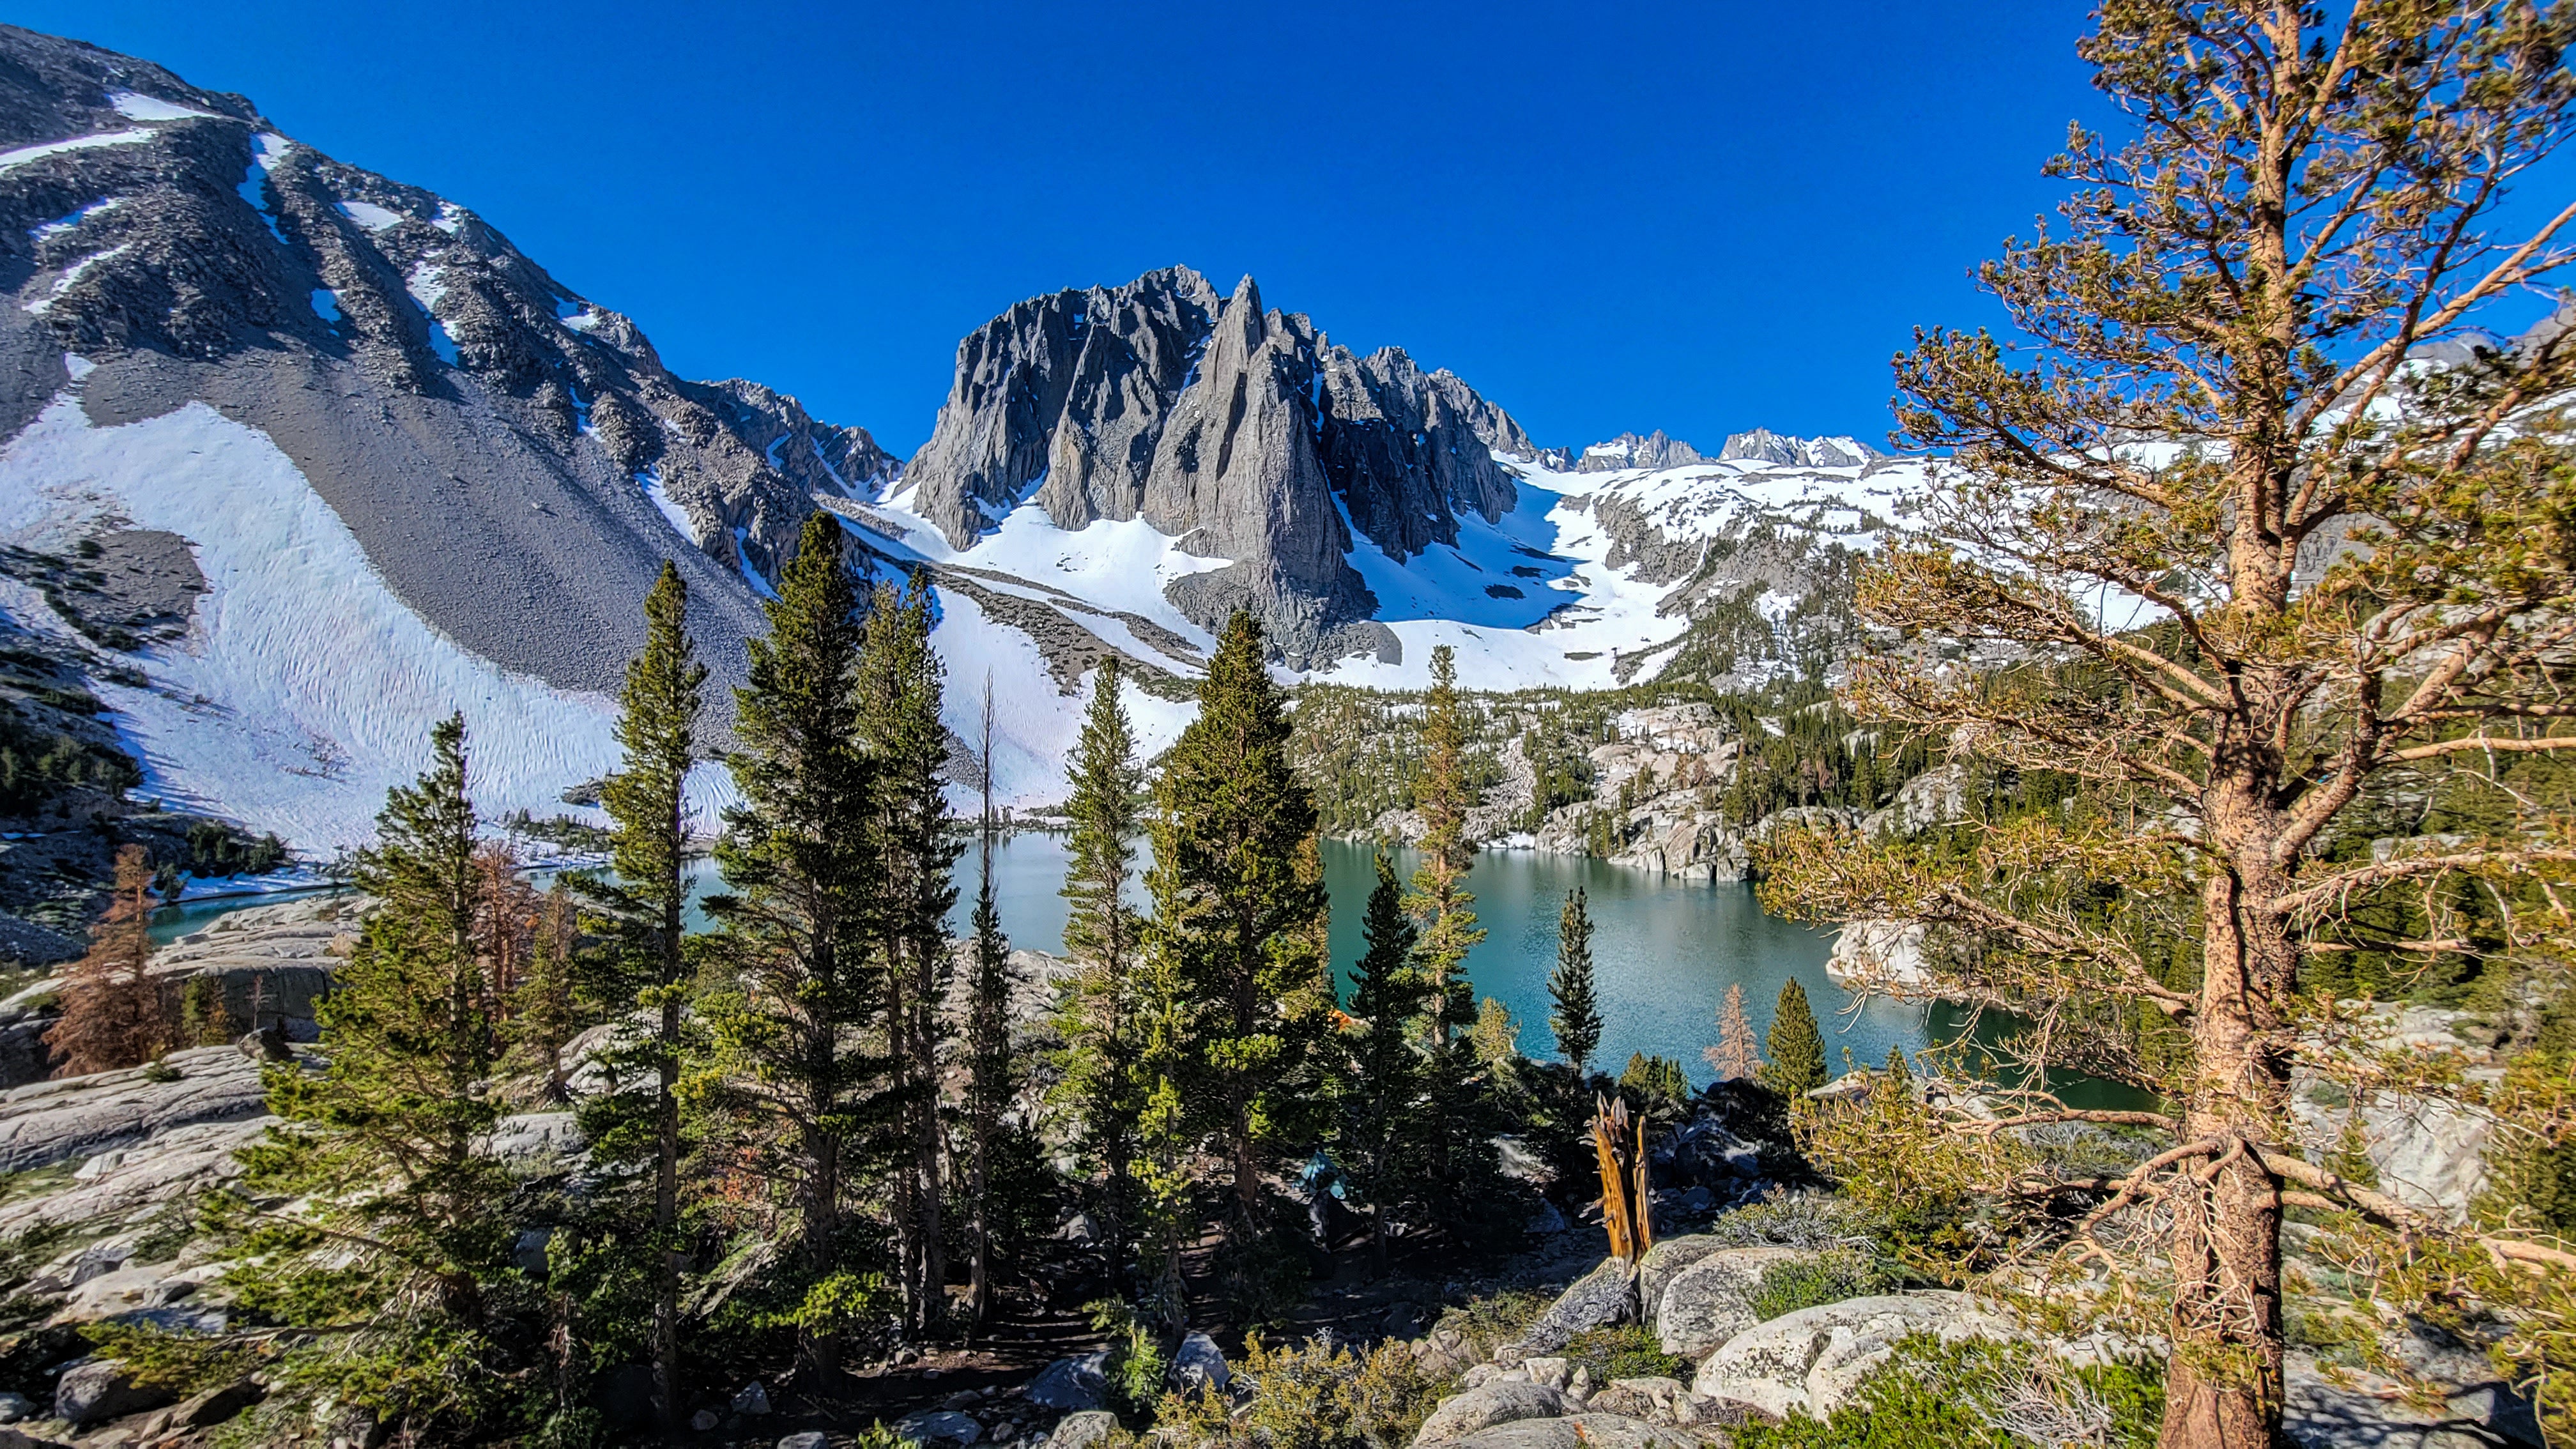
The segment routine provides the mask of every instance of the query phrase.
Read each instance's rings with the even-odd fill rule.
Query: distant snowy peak
[[[1630,432],[1587,447],[1574,465],[1574,471],[1592,473],[1639,469],[1667,469],[1714,461],[1751,460],[1787,465],[1830,468],[1860,466],[1885,455],[1849,436],[1806,438],[1781,435],[1760,428],[1730,435],[1714,459],[1700,453],[1689,443],[1668,437],[1661,430],[1642,436]]]

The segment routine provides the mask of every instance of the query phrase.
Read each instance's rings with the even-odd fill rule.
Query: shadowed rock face
[[[202,91],[152,64],[17,28],[0,27],[0,269],[0,402],[0,435],[13,435],[71,381],[66,353],[96,367],[81,383],[82,406],[95,426],[138,421],[200,399],[276,441],[343,520],[402,602],[473,653],[568,689],[610,690],[641,632],[634,605],[665,557],[677,557],[697,599],[705,655],[724,662],[760,624],[750,574],[769,574],[791,548],[814,495],[863,492],[897,470],[863,430],[818,423],[792,399],[750,382],[693,383],[672,376],[631,321],[580,298],[470,212],[430,193],[338,162],[274,132],[248,99]],[[684,533],[645,493],[646,479],[688,522]]]
[[[1199,555],[1234,560],[1231,567],[1177,581],[1172,599],[1191,618],[1213,627],[1238,605],[1262,616],[1278,655],[1298,668],[1353,652],[1393,649],[1393,634],[1367,621],[1376,604],[1345,559],[1358,534],[1399,559],[1456,539],[1461,510],[1496,518],[1513,504],[1515,486],[1491,453],[1536,454],[1519,425],[1448,372],[1424,372],[1397,349],[1361,357],[1335,345],[1304,316],[1266,309],[1250,277],[1222,299],[1196,271],[1172,267],[1119,287],[1062,292],[1018,304],[961,343],[955,380],[930,440],[904,471],[916,509],[961,548],[1013,507],[1031,499],[1061,528],[1140,517]]]

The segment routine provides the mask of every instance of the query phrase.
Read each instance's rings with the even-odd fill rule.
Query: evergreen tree
[[[536,903],[524,966],[509,997],[504,1037],[509,1049],[504,1064],[539,1078],[538,1099],[552,1106],[570,1101],[565,1048],[583,1026],[576,990],[578,944],[570,886],[560,878]]]
[[[1402,892],[1391,858],[1381,850],[1374,859],[1376,877],[1363,920],[1364,952],[1355,966],[1350,1012],[1355,1021],[1351,1088],[1346,1094],[1339,1156],[1348,1182],[1370,1214],[1371,1263],[1374,1273],[1386,1272],[1389,1230],[1405,1207],[1412,1180],[1407,1170],[1416,1157],[1407,1135],[1415,1123],[1420,1074],[1410,1029],[1420,1010],[1420,982],[1411,960],[1417,930],[1402,906]]]
[[[109,908],[91,930],[92,948],[65,971],[61,1019],[45,1033],[45,1045],[62,1060],[55,1075],[69,1077],[134,1066],[157,1057],[173,1043],[160,985],[149,976],[149,919],[158,902],[152,888],[153,873],[142,845],[128,844],[118,849]]]
[[[873,1308],[868,1256],[844,1219],[855,1140],[870,1123],[883,1065],[854,1049],[851,1033],[870,1023],[882,982],[868,961],[870,911],[884,885],[871,844],[876,787],[870,761],[857,747],[855,694],[862,630],[835,523],[819,512],[804,527],[798,552],[779,568],[776,599],[766,604],[769,635],[749,640],[749,683],[736,691],[739,749],[728,760],[745,803],[729,812],[716,857],[730,891],[705,902],[720,931],[710,946],[738,989],[707,1006],[735,1108],[753,1124],[743,1143],[765,1178],[780,1185],[790,1205],[782,1232],[778,1319],[797,1325],[800,1361],[823,1382],[838,1368],[843,1330]]]
[[[1318,820],[1312,796],[1289,762],[1286,698],[1267,673],[1259,626],[1240,610],[1229,621],[1200,690],[1200,712],[1166,756],[1153,832],[1155,862],[1149,880],[1156,908],[1148,942],[1167,971],[1160,984],[1179,998],[1163,1005],[1182,1034],[1178,1077],[1152,1084],[1178,1092],[1189,1126],[1216,1138],[1230,1181],[1229,1239],[1239,1301],[1258,1297],[1268,1220],[1261,1176],[1288,1144],[1282,1126],[1297,1114],[1296,1088],[1332,998],[1327,966],[1314,949],[1313,927],[1326,908],[1325,890],[1303,859]]]
[[[1520,1059],[1518,1044],[1519,1023],[1499,999],[1490,996],[1483,999],[1477,1020],[1469,1036],[1476,1060],[1495,1076],[1509,1072]]]
[[[1754,1080],[1765,1069],[1744,1003],[1741,983],[1731,983],[1719,1013],[1720,1034],[1718,1043],[1704,1051],[1704,1057],[1720,1081]]]
[[[1793,1101],[1828,1081],[1823,1040],[1803,986],[1793,977],[1783,984],[1766,1041],[1770,1061],[1757,1075],[1759,1084]]]
[[[1056,1026],[1065,1046],[1057,1058],[1060,1080],[1055,1097],[1071,1111],[1076,1149],[1100,1178],[1093,1209],[1114,1275],[1123,1275],[1134,1228],[1130,1169],[1136,1155],[1140,1101],[1137,1073],[1141,1049],[1137,975],[1141,925],[1121,894],[1133,862],[1142,772],[1120,696],[1120,658],[1113,653],[1099,670],[1070,772],[1072,793],[1067,805],[1070,860],[1062,889],[1068,908],[1063,942],[1080,970],[1065,993]]]
[[[687,1056],[697,1044],[685,1014],[691,979],[684,928],[689,891],[685,782],[697,758],[697,727],[708,669],[697,661],[687,622],[688,592],[676,566],[668,561],[643,603],[646,632],[643,647],[627,666],[617,730],[623,764],[604,782],[600,802],[611,820],[611,882],[585,876],[580,887],[617,943],[607,995],[617,1012],[642,1012],[651,1027],[640,1039],[623,1035],[611,1055],[612,1066],[648,1072],[653,1082],[648,1121],[594,1124],[594,1151],[601,1157],[650,1158],[652,1164],[653,1352],[657,1408],[666,1437],[678,1431],[685,1394],[680,1376],[679,1291],[686,1246],[681,1240],[679,1179],[683,1153],[679,1086]],[[627,1095],[614,1094],[600,1105],[612,1112],[626,1111]]]
[[[1473,897],[1463,886],[1474,861],[1475,843],[1466,832],[1466,816],[1477,801],[1466,772],[1465,731],[1456,684],[1454,651],[1446,644],[1433,649],[1423,735],[1424,756],[1415,784],[1415,807],[1423,825],[1422,858],[1405,903],[1420,927],[1414,957],[1424,978],[1426,1007],[1422,1033],[1435,1052],[1446,1050],[1457,1034],[1473,1026],[1476,1016],[1475,997],[1462,969],[1465,957],[1485,936],[1472,909]]]
[[[1592,930],[1585,891],[1580,887],[1569,893],[1561,910],[1557,963],[1548,980],[1553,1009],[1549,1023],[1561,1056],[1580,1078],[1597,1048],[1604,1027],[1598,1011],[1591,944]]]
[[[1009,1016],[1012,979],[1008,942],[1001,929],[993,887],[993,861],[997,820],[992,800],[994,705],[989,671],[983,686],[979,756],[981,799],[979,830],[979,885],[972,917],[973,940],[967,1027],[969,1078],[967,1101],[970,1149],[969,1210],[971,1313],[979,1325],[990,1309],[993,1242],[992,1173],[1001,1157],[1005,1118],[1017,1085]]]
[[[491,1416],[526,1354],[513,1351],[512,1310],[527,1308],[509,1264],[517,1187],[503,1165],[475,1149],[501,1110],[484,1087],[497,1044],[477,908],[483,889],[461,716],[433,729],[433,766],[413,785],[391,790],[374,843],[356,856],[355,884],[379,902],[317,1011],[329,1064],[319,1076],[292,1062],[268,1069],[269,1106],[282,1120],[265,1141],[243,1150],[244,1183],[209,1204],[213,1221],[235,1232],[230,1286],[241,1309],[287,1326],[290,1362],[271,1377],[294,1395],[363,1406],[417,1440]]]
[[[893,1151],[897,1233],[909,1325],[918,1331],[934,1327],[945,1313],[946,1244],[939,1050],[949,1028],[943,1007],[954,968],[945,920],[957,897],[951,869],[964,847],[952,837],[943,774],[950,750],[941,716],[945,668],[931,647],[931,594],[927,575],[917,575],[902,592],[883,582],[874,590],[858,672],[858,733],[874,780],[868,838],[878,874],[873,929],[885,996],[898,1121]]]

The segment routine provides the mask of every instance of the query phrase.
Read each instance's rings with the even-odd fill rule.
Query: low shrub
[[[1164,1395],[1156,1416],[1157,1433],[1194,1445],[1258,1444],[1267,1449],[1351,1449],[1409,1442],[1438,1399],[1438,1386],[1423,1377],[1408,1347],[1392,1340],[1363,1355],[1314,1337],[1299,1345],[1271,1349],[1255,1334],[1247,1337],[1244,1356],[1234,1370],[1251,1391],[1237,1402],[1221,1394]]]
[[[1886,1291],[1896,1286],[1896,1279],[1872,1255],[1854,1248],[1832,1248],[1810,1258],[1781,1261],[1766,1268],[1747,1302],[1758,1321],[1767,1321],[1807,1308]]]
[[[2160,1365],[2144,1361],[2077,1368],[2030,1344],[1974,1340],[1946,1345],[1928,1334],[1900,1341],[1892,1357],[1862,1381],[1849,1401],[1823,1421],[1799,1413],[1780,1424],[1750,1424],[1734,1431],[1736,1449],[2025,1449],[2031,1445],[2145,1449],[2156,1442],[2162,1419],[2164,1390]]]
[[[1693,1366],[1684,1358],[1663,1352],[1657,1335],[1643,1324],[1588,1330],[1573,1337],[1560,1352],[1574,1364],[1586,1370],[1595,1386],[1622,1378],[1666,1377],[1688,1381]]]

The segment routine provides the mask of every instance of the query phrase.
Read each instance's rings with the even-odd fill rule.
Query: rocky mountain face
[[[725,660],[757,622],[754,584],[791,547],[814,493],[867,489],[897,467],[862,430],[817,423],[792,399],[750,382],[693,383],[671,375],[635,324],[562,285],[471,211],[423,190],[344,164],[275,132],[246,98],[203,91],[150,63],[16,28],[0,27],[0,284],[20,305],[0,310],[0,427],[14,434],[76,379],[88,424],[107,429],[200,402],[274,440],[353,533],[395,593],[435,628],[482,657],[569,690],[607,690],[639,632],[634,603],[665,556],[678,556],[699,597],[710,659]]]
[[[904,470],[909,506],[961,550],[1021,502],[1034,502],[1058,528],[1079,529],[1097,520],[1143,519],[1191,554],[1228,563],[1172,582],[1168,596],[1187,618],[1211,628],[1239,605],[1263,617],[1282,659],[1299,669],[1355,653],[1396,651],[1395,637],[1369,619],[1379,604],[1347,559],[1356,532],[1399,561],[1456,539],[1463,514],[1496,520],[1515,500],[1513,480],[1493,457],[1539,452],[1512,418],[1447,371],[1425,372],[1399,349],[1360,356],[1333,344],[1306,316],[1268,309],[1248,276],[1226,297],[1190,268],[1167,268],[1118,287],[1063,292],[1017,304],[961,343],[954,383],[929,441]]]

